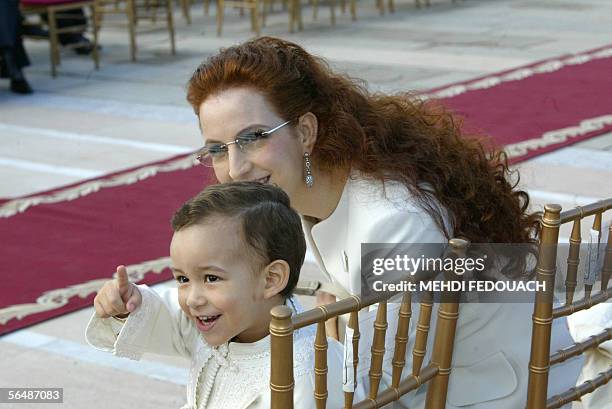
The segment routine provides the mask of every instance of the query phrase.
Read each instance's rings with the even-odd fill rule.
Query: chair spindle
[[[433,303],[433,295],[430,293],[423,293],[423,299],[420,303],[419,316],[416,329],[415,342],[413,350],[413,358],[412,375],[418,376],[420,372],[426,351],[427,342],[430,326]]]
[[[608,240],[606,246],[604,261],[601,276],[601,292],[607,289],[610,278],[612,275],[612,223],[608,230]]]
[[[434,342],[432,353],[431,364],[438,366],[439,369],[436,377],[432,379],[427,391],[426,404],[425,409],[444,409],[446,406],[446,399],[451,368],[456,329],[459,313],[459,303],[461,294],[458,292],[447,292],[441,296],[449,302],[441,302],[438,311],[438,318],[435,331]],[[466,254],[469,243],[466,240],[454,238],[449,241],[451,253],[453,257],[464,259]],[[457,281],[462,279],[462,276],[452,272],[445,274],[445,279],[449,281]]]
[[[546,291],[536,294],[536,303],[534,307],[531,354],[529,366],[529,381],[528,386],[527,409],[540,409],[546,407],[550,353],[550,347],[553,306],[551,294],[554,288],[558,237],[559,233],[561,207],[555,204],[545,205],[545,211],[541,223],[540,241],[538,263],[536,273],[538,282],[545,282]]]
[[[570,305],[574,299],[575,289],[577,285],[577,272],[579,264],[579,259],[581,240],[581,217],[579,217],[574,220],[570,240],[569,252],[567,262],[567,271],[565,284],[566,288],[566,305]]]
[[[289,307],[283,305],[274,307],[271,311],[270,336],[271,336],[271,372],[270,376],[271,398],[271,409],[293,409],[293,391],[294,387],[293,364],[293,360],[287,360],[286,356],[293,357],[293,324],[291,319],[292,311]]]
[[[317,322],[317,329],[314,346],[315,352],[315,390],[314,394],[317,409],[325,409],[328,395],[327,384],[327,374],[328,370],[327,363],[327,355],[328,345],[325,327],[325,321]]]
[[[369,397],[372,399],[376,399],[382,375],[382,366],[385,350],[385,338],[387,326],[387,300],[384,300],[380,302],[379,301],[376,319],[374,323],[374,329],[373,342],[371,350],[371,364],[369,373],[370,385]]]
[[[405,361],[406,349],[408,341],[408,332],[410,323],[410,319],[412,315],[411,300],[411,294],[408,292],[403,295],[399,315],[397,330],[395,340],[395,347],[394,356],[392,362],[393,369],[392,376],[392,387],[398,388],[401,379],[401,375],[405,365]]]

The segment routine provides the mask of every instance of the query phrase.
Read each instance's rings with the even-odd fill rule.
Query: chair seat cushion
[[[43,6],[60,5],[80,2],[84,1],[82,0],[21,0],[21,4],[25,6]]]

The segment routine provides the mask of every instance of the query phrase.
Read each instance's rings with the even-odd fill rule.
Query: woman
[[[278,39],[265,37],[223,50],[200,65],[189,82],[188,99],[198,116],[205,143],[199,158],[204,165],[211,166],[220,182],[248,180],[277,184],[287,192],[295,209],[302,215],[308,244],[324,274],[339,290],[337,296],[361,293],[361,243],[445,243],[450,237],[464,237],[475,243],[527,243],[533,241],[538,216],[527,214],[528,197],[525,192],[513,190],[504,153],[488,155],[480,142],[462,137],[460,128],[454,117],[432,103],[425,103],[410,95],[374,95],[350,78],[333,73],[324,61],[309,54],[298,45]],[[527,304],[466,304],[461,307],[447,407],[494,408],[515,408],[525,406],[531,306]],[[388,336],[382,390],[389,384],[393,341]],[[421,408],[425,394],[420,389],[417,394],[404,397],[402,404]],[[369,327],[374,314],[360,314],[360,330]],[[369,362],[367,345],[360,352],[360,362]],[[395,330],[396,322],[389,313],[389,328]],[[367,388],[367,378],[357,384]],[[574,378],[562,386],[573,386]]]

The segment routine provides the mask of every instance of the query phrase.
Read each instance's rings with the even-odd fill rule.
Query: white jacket
[[[404,187],[397,182],[387,182],[384,191],[381,183],[360,179],[354,175],[347,182],[337,207],[328,218],[314,225],[304,217],[303,224],[309,247],[327,279],[345,289],[347,293],[361,294],[361,243],[428,243],[446,243],[447,239],[430,216],[417,205]],[[524,407],[526,400],[533,304],[472,303],[461,304],[447,398],[447,408],[514,409]],[[582,364],[582,358],[578,357],[553,367],[549,379],[549,396],[574,386]],[[371,329],[376,312],[360,314],[360,363],[360,367],[361,395],[368,389],[367,369],[370,361]],[[390,384],[398,305],[389,304],[385,359],[383,369],[383,385]],[[572,343],[565,319],[554,320],[551,353]],[[410,372],[412,365],[412,353],[419,310],[418,304],[413,304],[404,375]],[[425,386],[405,398],[401,401],[413,408],[424,408]],[[428,348],[423,367],[428,363],[433,344],[438,305],[433,309]]]

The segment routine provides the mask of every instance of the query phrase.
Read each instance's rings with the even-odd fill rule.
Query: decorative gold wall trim
[[[98,279],[89,281],[79,284],[48,291],[39,296],[35,303],[19,304],[0,309],[0,325],[5,325],[10,319],[22,319],[27,316],[38,313],[50,311],[65,306],[71,298],[77,296],[84,298],[98,291],[106,281],[110,280],[110,274],[108,278]],[[136,283],[142,280],[146,274],[151,273],[159,274],[171,265],[171,261],[169,257],[165,257],[157,259],[127,266],[128,274],[130,281]]]
[[[102,189],[106,188],[132,184],[146,179],[159,173],[190,169],[198,164],[192,154],[186,156],[165,163],[145,166],[125,173],[87,182],[48,194],[33,196],[25,198],[12,200],[0,205],[0,218],[7,218],[23,212],[32,207],[37,205],[55,203],[74,200],[96,192]]]
[[[549,60],[527,68],[521,68],[499,75],[494,75],[462,84],[452,85],[430,93],[421,94],[422,98],[429,99],[434,98],[438,99],[454,97],[470,91],[479,90],[490,88],[505,82],[521,80],[537,74],[548,73],[556,71],[566,66],[583,64],[598,59],[612,57],[612,45],[598,50],[573,55],[557,59]]]

